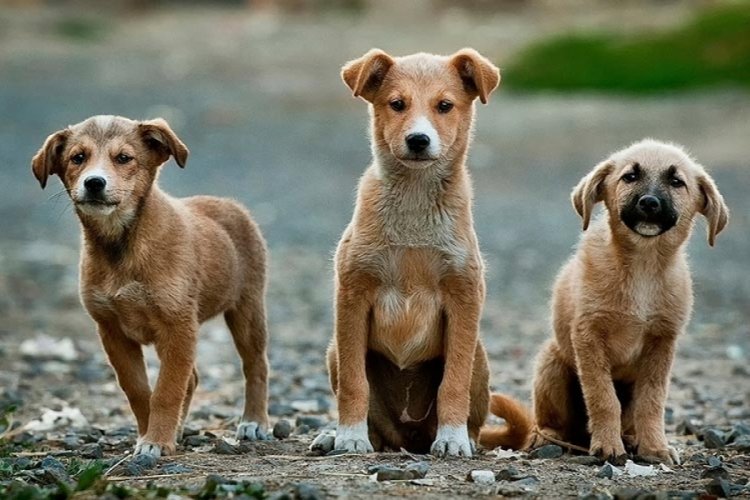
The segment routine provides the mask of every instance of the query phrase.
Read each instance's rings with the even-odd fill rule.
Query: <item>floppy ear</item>
[[[61,156],[67,140],[70,134],[69,129],[65,129],[48,136],[41,148],[32,159],[31,165],[33,174],[39,182],[43,190],[46,185],[48,177],[53,174],[60,174],[62,170],[62,161]]]
[[[704,206],[698,211],[706,217],[708,224],[708,242],[710,246],[714,246],[716,236],[722,231],[728,222],[729,216],[729,210],[722,196],[711,177],[705,174],[698,178],[698,184],[704,199]]]
[[[587,175],[583,178],[574,189],[571,195],[571,200],[576,211],[583,220],[583,230],[585,231],[589,225],[593,208],[596,203],[603,200],[602,184],[605,179],[613,169],[614,165],[610,160],[606,160],[598,165]]]
[[[341,74],[342,78],[346,84],[352,91],[354,97],[360,97],[372,103],[376,92],[382,83],[388,71],[395,62],[390,56],[380,49],[372,49],[359,59],[352,60],[343,66]]]
[[[465,90],[475,98],[478,97],[483,104],[486,104],[489,96],[499,84],[500,80],[500,76],[499,69],[487,59],[481,55],[474,49],[465,48],[453,55],[451,59],[451,63],[457,70],[463,82]]]
[[[138,126],[141,134],[148,147],[158,154],[159,164],[166,162],[170,155],[174,157],[176,162],[180,167],[184,168],[189,152],[188,148],[177,136],[164,119],[160,118],[156,118],[151,120],[140,122]]]

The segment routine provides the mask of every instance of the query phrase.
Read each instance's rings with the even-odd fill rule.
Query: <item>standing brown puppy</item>
[[[33,172],[43,188],[52,173],[59,176],[74,205],[83,230],[83,248],[80,264],[80,286],[83,305],[97,324],[98,334],[137,420],[139,437],[135,452],[157,456],[173,453],[198,380],[195,364],[198,329],[202,322],[223,312],[243,363],[246,386],[244,415],[237,432],[238,439],[262,439],[268,424],[265,297],[266,251],[264,239],[244,207],[231,200],[205,196],[175,199],[163,192],[156,183],[160,166],[173,156],[180,167],[184,167],[189,152],[163,119],[138,122],[116,116],[96,116],[50,135],[32,161]],[[159,376],[152,394],[147,377],[141,345],[154,344],[161,363]]]
[[[370,103],[373,162],[360,180],[354,215],[340,242],[336,253],[335,298],[335,333],[327,356],[332,387],[337,397],[339,417],[334,449],[363,453],[386,447],[445,455],[468,456],[488,411],[488,373],[486,356],[478,331],[485,290],[482,262],[473,225],[471,184],[465,162],[472,131],[475,98],[485,103],[499,82],[499,70],[474,50],[464,49],[449,57],[421,53],[397,58],[375,49],[344,66],[341,77],[354,94]]]
[[[591,454],[615,459],[625,454],[624,438],[643,456],[652,456],[669,463],[679,460],[675,451],[668,444],[664,429],[664,411],[676,340],[688,324],[693,304],[692,283],[684,249],[698,213],[708,220],[708,242],[713,246],[716,236],[728,222],[728,210],[710,175],[678,146],[646,139],[610,156],[581,181],[572,193],[573,204],[587,230],[594,205],[602,200],[607,208],[604,216],[596,220],[582,239],[576,253],[559,274],[552,299],[554,338],[547,342],[537,358],[533,397],[535,419],[539,434],[532,436],[526,431],[528,447],[542,444],[545,436],[588,446]],[[493,447],[506,444],[502,437],[490,432],[482,436],[481,443]],[[495,412],[501,416],[518,406],[511,400],[499,401]]]

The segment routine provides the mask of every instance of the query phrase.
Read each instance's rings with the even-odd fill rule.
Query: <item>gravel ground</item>
[[[0,406],[17,405],[15,420],[24,424],[46,417],[59,421],[31,423],[33,431],[17,432],[0,467],[0,484],[14,478],[39,485],[78,474],[81,461],[102,460],[113,484],[203,489],[235,490],[250,482],[260,482],[267,493],[310,498],[327,495],[359,498],[410,496],[449,498],[491,495],[576,496],[635,498],[638,492],[672,492],[750,496],[750,384],[750,284],[747,260],[750,249],[750,188],[746,144],[750,131],[750,95],[729,89],[643,99],[596,96],[522,95],[499,91],[489,106],[480,108],[470,162],[474,178],[476,226],[487,262],[488,297],[481,329],[491,361],[493,388],[528,400],[533,355],[549,333],[547,301],[554,276],[578,237],[581,226],[567,199],[578,179],[609,152],[647,135],[684,143],[713,173],[733,213],[714,250],[707,247],[703,222],[689,244],[697,298],[692,322],[679,346],[666,415],[669,440],[682,454],[684,464],[651,476],[613,475],[612,469],[577,455],[537,459],[525,453],[483,454],[473,459],[445,460],[402,454],[325,457],[308,456],[307,447],[318,430],[335,423],[335,404],[329,390],[323,360],[331,329],[331,254],[350,216],[355,186],[369,156],[365,105],[352,99],[338,77],[339,65],[376,44],[397,54],[427,49],[444,53],[471,44],[502,64],[517,46],[541,34],[572,25],[569,15],[553,20],[522,12],[476,19],[447,13],[437,22],[446,32],[437,38],[430,23],[392,26],[375,14],[363,20],[334,15],[324,20],[222,10],[185,10],[107,18],[95,42],[65,38],[53,33],[61,11],[27,12],[0,8],[0,187]],[[193,152],[185,171],[167,164],[160,180],[163,187],[176,196],[202,193],[231,196],[247,204],[261,225],[271,250],[269,302],[272,420],[283,439],[241,446],[231,440],[241,404],[242,380],[238,360],[222,322],[212,321],[202,328],[199,363],[202,380],[193,404],[188,433],[178,455],[157,464],[120,462],[135,440],[134,422],[77,296],[78,227],[66,200],[52,196],[59,188],[55,181],[42,193],[29,171],[29,160],[49,132],[99,112],[137,117],[166,116]],[[428,469],[424,478],[412,478],[411,472],[379,470],[374,466],[406,467],[424,461]],[[472,470],[491,470],[488,484],[467,480]],[[683,7],[676,5],[647,21],[681,16]],[[149,351],[152,377],[158,372],[155,359]],[[379,474],[403,479],[378,482]]]

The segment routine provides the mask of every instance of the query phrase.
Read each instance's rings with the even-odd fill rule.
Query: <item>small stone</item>
[[[621,474],[620,470],[615,468],[611,463],[605,463],[600,469],[597,473],[596,477],[603,478],[611,479],[617,475]]]
[[[424,478],[429,470],[429,463],[422,461],[414,462],[407,465],[405,470],[412,476],[412,479],[420,479]]]
[[[297,426],[293,432],[297,435],[302,435],[306,434],[310,432],[310,428],[306,425],[302,424],[304,425]]]
[[[496,480],[501,481],[515,481],[523,477],[518,470],[513,467],[509,467],[501,470],[495,476]]]
[[[194,470],[182,464],[176,463],[169,463],[164,465],[161,469],[164,474],[180,474],[189,473]]]
[[[563,451],[560,446],[552,444],[548,444],[540,447],[533,450],[529,453],[529,457],[533,459],[551,459],[558,458],[563,455]]]
[[[512,483],[523,488],[527,491],[532,491],[536,489],[539,485],[540,481],[536,476],[528,476],[518,480]]]
[[[335,433],[324,431],[314,438],[309,450],[322,454],[328,453],[334,449],[335,441]]]
[[[729,479],[729,471],[725,467],[721,466],[712,466],[703,471],[700,478],[716,478]]]
[[[294,500],[322,500],[326,497],[320,491],[320,490],[313,485],[306,483],[298,483],[294,488]]]
[[[50,456],[43,459],[40,463],[40,467],[43,471],[43,475],[45,484],[64,483],[69,481],[70,479],[64,465],[58,460]]]
[[[236,455],[241,453],[238,447],[233,445],[222,439],[215,443],[214,447],[211,451],[214,453],[222,455]]]
[[[188,426],[184,426],[182,434],[183,438],[185,438],[198,435],[200,434],[200,429],[196,427]]]
[[[732,489],[730,484],[727,480],[720,478],[715,478],[707,484],[706,489],[707,493],[714,495],[718,497],[728,498],[732,493]]]
[[[718,467],[722,465],[722,460],[718,457],[714,456],[711,456],[707,457],[706,462],[707,463],[709,467]]]
[[[723,449],[725,445],[725,438],[724,433],[715,429],[707,429],[704,434],[704,444],[706,448],[713,449]]]
[[[297,417],[295,423],[296,427],[307,426],[308,430],[316,430],[322,427],[325,423],[322,418],[314,416],[302,415]]]
[[[636,488],[626,487],[617,489],[613,494],[613,498],[616,500],[635,500],[639,498],[643,495],[650,493],[642,489]]]
[[[727,437],[727,443],[732,443],[741,437],[746,436],[744,437],[750,436],[750,426],[740,423],[733,426],[732,430]]]
[[[100,445],[96,443],[89,443],[84,445],[80,448],[79,452],[82,458],[91,459],[99,459],[103,457],[103,451]]]
[[[82,441],[78,436],[74,435],[67,435],[63,440],[63,444],[65,449],[70,450],[76,450],[80,448]]]
[[[281,419],[274,425],[272,433],[275,438],[280,439],[285,439],[289,437],[291,433],[292,429],[291,423],[287,420]]]
[[[192,435],[188,436],[183,439],[183,444],[189,447],[197,447],[202,446],[208,444],[213,439],[208,436],[204,435],[197,434],[199,435]]]
[[[158,462],[158,458],[150,454],[142,453],[136,455],[132,458],[131,462],[147,470],[152,468],[156,466]]]
[[[405,480],[412,479],[407,471],[401,468],[389,466],[381,466],[376,473],[376,477],[377,481],[400,480]]]
[[[732,448],[738,451],[745,453],[750,452],[750,436],[740,436],[734,440],[733,445],[732,443]]]
[[[492,471],[488,470],[473,470],[468,473],[467,480],[473,482],[477,484],[484,485],[495,484],[495,475]]]

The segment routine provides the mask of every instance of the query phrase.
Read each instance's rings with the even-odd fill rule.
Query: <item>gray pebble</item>
[[[725,467],[721,466],[712,466],[703,471],[700,478],[718,478],[729,479],[729,471]]]
[[[211,442],[212,438],[208,436],[204,435],[191,435],[183,438],[183,444],[190,447],[197,447],[205,445]]]
[[[733,445],[732,443],[732,448],[744,453],[750,452],[750,436],[740,436],[734,440]]]
[[[529,457],[533,459],[553,459],[562,456],[563,452],[562,448],[560,446],[552,444],[548,444],[540,447],[533,450],[529,453]]]
[[[513,467],[509,467],[501,470],[495,476],[496,480],[501,481],[515,481],[525,476],[520,474],[518,470]]]
[[[614,466],[606,462],[600,469],[597,474],[597,477],[602,478],[612,479],[615,475],[615,471]]]
[[[726,498],[730,497],[732,493],[732,489],[731,484],[727,480],[720,478],[714,478],[706,487],[707,493],[721,497]]]
[[[376,477],[377,481],[400,480],[404,480],[413,479],[410,472],[408,472],[404,469],[396,467],[390,466],[380,466],[376,473]]]
[[[89,443],[82,446],[79,451],[82,458],[93,459],[99,459],[103,457],[103,451],[100,445],[96,443]]]
[[[130,462],[139,466],[147,470],[155,467],[158,462],[158,458],[150,454],[141,453],[136,455],[132,458]]]
[[[214,447],[211,451],[214,453],[222,455],[236,455],[241,453],[238,447],[234,446],[223,440],[220,440],[215,443]]]
[[[713,449],[720,449],[724,448],[725,444],[725,438],[724,433],[718,430],[714,429],[707,429],[704,434],[704,444],[706,448]]]
[[[49,456],[43,459],[40,463],[40,466],[45,483],[50,484],[58,482],[68,482],[70,479],[64,465],[58,460]]]
[[[722,460],[718,457],[714,456],[711,456],[707,457],[706,462],[707,463],[709,467],[718,467],[722,465]]]
[[[569,462],[585,466],[591,466],[602,465],[603,462],[601,458],[595,456],[587,455],[579,455],[577,456],[573,456],[567,459]]]
[[[291,433],[292,429],[291,423],[287,420],[281,419],[274,425],[272,433],[275,438],[280,439],[285,439],[289,437]]]
[[[295,486],[294,491],[294,500],[323,500],[325,497],[316,486],[306,483],[300,483]]]
[[[419,479],[424,478],[429,470],[429,463],[422,461],[410,463],[406,467],[406,471],[411,474],[413,479]]]

